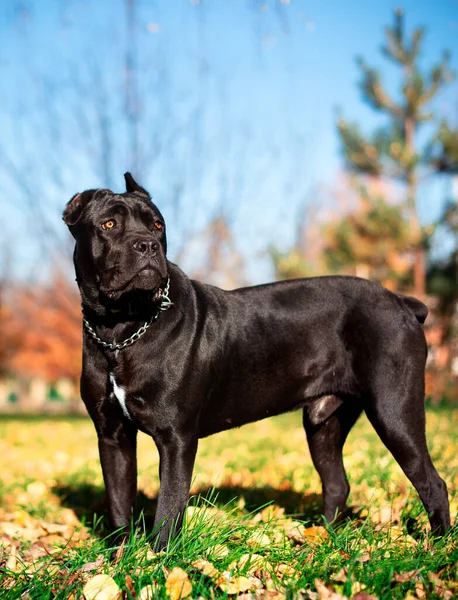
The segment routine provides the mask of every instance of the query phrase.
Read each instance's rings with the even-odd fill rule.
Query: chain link
[[[161,311],[167,310],[173,306],[173,302],[169,298],[170,278],[168,278],[166,286],[161,296],[162,299],[159,308],[149,321],[147,321],[133,334],[122,342],[118,343],[109,343],[101,339],[89,323],[86,318],[83,317],[83,322],[85,327],[94,340],[104,347],[112,351],[119,350],[131,345],[143,336],[152,323],[156,321]]]

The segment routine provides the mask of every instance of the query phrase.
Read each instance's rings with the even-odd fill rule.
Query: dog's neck
[[[113,329],[119,325],[137,323],[150,321],[160,309],[160,301],[152,301],[150,296],[145,295],[145,298],[141,299],[137,297],[127,298],[123,302],[119,302],[112,306],[106,306],[101,304],[95,308],[95,306],[85,303],[83,299],[82,306],[83,315],[94,327],[102,327],[106,329]]]
[[[101,327],[105,329],[112,329],[122,324],[129,325],[139,323],[149,322],[158,312],[171,306],[168,297],[162,295],[158,298],[150,291],[136,291],[125,295],[115,302],[111,301],[107,298],[102,299],[101,295],[95,283],[80,279],[77,273],[77,281],[81,295],[83,316],[90,322],[93,327]],[[168,279],[167,290],[169,284]]]

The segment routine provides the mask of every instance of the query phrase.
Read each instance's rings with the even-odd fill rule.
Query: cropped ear
[[[149,194],[144,188],[137,184],[130,172],[126,172],[124,175],[125,180],[126,184],[126,191],[129,193],[134,192],[138,192],[145,195],[149,198]]]
[[[72,226],[76,224],[80,218],[84,208],[92,198],[94,194],[97,190],[88,190],[81,193],[75,194],[67,204],[62,217],[64,221],[68,226]]]

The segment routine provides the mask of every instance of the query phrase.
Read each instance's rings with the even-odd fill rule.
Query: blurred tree
[[[259,199],[271,192],[270,177],[279,163],[288,165],[277,178],[279,187],[298,200],[308,182],[304,177],[291,188],[291,169],[297,162],[303,176],[304,143],[296,127],[277,133],[271,132],[267,144],[264,129],[257,125],[248,111],[239,112],[239,93],[232,84],[240,68],[232,56],[216,57],[214,35],[221,9],[206,2],[184,3],[176,13],[168,2],[146,3],[135,0],[117,0],[108,12],[93,0],[82,3],[47,3],[46,18],[54,44],[40,44],[43,6],[39,0],[29,0],[21,22],[11,18],[18,28],[14,33],[14,54],[27,60],[18,60],[17,85],[11,85],[7,57],[0,56],[0,87],[2,91],[2,110],[11,126],[0,138],[0,192],[29,217],[28,243],[41,251],[31,251],[25,261],[33,277],[57,261],[69,272],[72,242],[59,217],[66,199],[83,186],[117,189],[127,169],[158,198],[161,208],[173,224],[169,232],[169,250],[171,258],[183,257],[185,270],[193,274],[206,270],[209,265],[202,251],[200,264],[186,249],[189,240],[222,217],[230,229],[242,210],[255,211],[254,188]],[[265,32],[252,27],[251,12],[262,18],[274,32],[288,28],[290,7],[282,4],[265,13],[252,0],[246,0],[244,30],[250,33],[258,62]],[[5,225],[10,236],[22,235],[23,227],[18,234],[8,220]],[[201,245],[215,238],[205,234]],[[247,106],[253,104],[245,86]],[[183,17],[187,25],[184,30],[178,25]],[[213,262],[213,270],[226,268]],[[37,256],[37,266],[29,255]]]
[[[356,275],[371,279],[393,289],[399,286],[408,276],[412,266],[411,248],[416,239],[402,206],[389,204],[383,196],[368,192],[367,187],[360,187],[360,208],[349,213],[342,218],[325,226],[323,232],[326,240],[325,255],[331,271],[343,272],[346,267],[353,267]]]
[[[440,172],[448,173],[455,176],[458,175],[458,129],[453,129],[447,122],[442,122],[439,127],[439,130],[436,136],[436,144],[437,152],[436,156],[433,160],[433,163]]]
[[[437,171],[452,176],[452,192],[446,203],[438,225],[453,235],[455,242],[453,251],[444,259],[434,261],[428,272],[428,291],[438,297],[442,336],[441,343],[447,351],[446,370],[446,376],[449,377],[450,369],[458,358],[458,251],[458,129],[453,129],[447,122],[442,122],[431,145],[431,164]]]
[[[458,129],[453,129],[447,122],[442,122],[439,126],[437,133],[430,146],[430,164],[437,170],[452,177],[452,194],[447,200],[441,217],[438,224],[451,232],[455,239],[455,249],[447,259],[433,265],[431,271],[429,285],[431,292],[441,297],[446,304],[453,303],[458,295]]]
[[[412,246],[417,239],[410,226],[405,207],[401,205],[388,203],[385,199],[386,192],[378,180],[362,185],[346,178],[332,194],[335,203],[335,197],[343,196],[345,203],[338,214],[322,216],[318,228],[316,220],[304,220],[304,229],[298,235],[299,241],[293,249],[283,253],[272,249],[271,254],[276,269],[277,277],[281,279],[317,275],[343,273],[365,277],[379,282],[389,288],[395,288],[408,280],[413,262]]]
[[[7,286],[5,280],[0,280],[0,329],[1,333],[0,340],[0,378],[7,376],[11,373],[12,362],[21,345],[21,329],[14,325],[12,320],[13,314],[12,308],[6,300],[6,294]]]
[[[362,73],[361,88],[364,100],[373,108],[387,117],[387,125],[370,135],[364,135],[357,125],[349,123],[341,118],[337,123],[347,166],[362,177],[388,178],[401,183],[404,191],[406,214],[412,234],[411,241],[415,248],[414,275],[415,294],[422,296],[425,292],[425,253],[428,234],[421,226],[418,214],[417,190],[420,162],[427,157],[417,144],[417,135],[420,125],[435,118],[428,108],[432,100],[453,77],[448,65],[448,53],[444,53],[443,59],[426,74],[420,70],[419,61],[424,28],[415,29],[410,37],[405,34],[403,12],[397,9],[393,26],[386,29],[386,43],[382,50],[385,56],[393,61],[401,71],[401,93],[399,99],[394,99],[382,85],[380,74],[362,59],[358,60]],[[392,211],[388,207],[382,208],[380,197],[375,202],[380,215]]]
[[[325,200],[321,202],[321,211],[318,207],[317,199],[323,200],[320,189],[313,192],[313,198],[308,204],[304,206],[297,220],[298,224],[296,234],[296,241],[293,247],[285,251],[280,251],[276,246],[270,246],[268,251],[274,266],[276,279],[293,279],[303,277],[319,276],[328,271],[324,251],[324,242],[322,234],[322,230],[328,216],[322,211]]]
[[[17,287],[11,295],[14,311],[10,311],[9,328],[20,337],[19,347],[10,361],[10,371],[28,377],[39,377],[51,382],[66,378],[77,384],[81,370],[81,314],[79,293],[66,279],[56,276],[50,284],[34,287]]]

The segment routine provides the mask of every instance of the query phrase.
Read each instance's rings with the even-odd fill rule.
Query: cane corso
[[[80,392],[97,431],[101,463],[107,494],[111,526],[127,535],[136,494],[136,437],[138,429],[152,436],[160,454],[160,490],[154,528],[156,547],[165,548],[170,536],[179,531],[189,492],[199,438],[292,410],[300,409],[313,462],[322,480],[325,519],[331,523],[344,508],[350,490],[341,455],[347,435],[363,410],[415,488],[429,516],[432,531],[443,535],[450,526],[447,491],[430,458],[425,439],[424,375],[427,350],[422,325],[427,315],[427,307],[415,298],[399,296],[375,283],[355,277],[333,276],[294,280],[227,291],[189,279],[177,266],[166,259],[166,227],[163,217],[146,191],[126,172],[126,193],[115,193],[107,189],[87,190],[72,197],[62,215],[75,239],[74,263],[83,306],[83,367]]]

